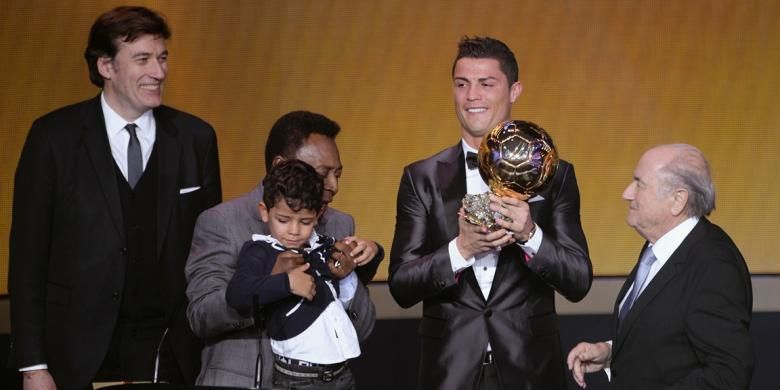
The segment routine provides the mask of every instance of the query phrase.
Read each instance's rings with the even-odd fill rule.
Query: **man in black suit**
[[[198,369],[199,343],[189,329],[184,312],[186,306],[183,270],[196,218],[201,211],[221,201],[221,188],[215,131],[210,125],[196,117],[160,104],[167,71],[166,40],[171,33],[163,17],[144,7],[119,7],[100,16],[92,26],[85,55],[92,83],[102,88],[102,94],[92,99],[56,110],[36,120],[30,130],[17,167],[10,242],[11,364],[23,371],[24,389],[84,389],[93,381],[153,379],[157,350],[161,349],[160,378],[176,383],[192,383]]]
[[[715,193],[706,159],[698,149],[690,145],[674,144],[652,148],[642,156],[634,172],[633,180],[622,195],[629,203],[627,222],[646,240],[639,262],[624,284],[615,303],[615,334],[612,342],[580,343],[571,350],[567,360],[576,382],[585,388],[584,374],[608,368],[613,389],[748,389],[755,360],[749,333],[752,304],[752,290],[749,272],[743,258],[735,244],[723,230],[706,219],[715,206]]]
[[[461,126],[461,142],[429,158],[409,165],[404,170],[398,193],[396,226],[390,261],[390,291],[399,305],[407,308],[423,300],[423,316],[420,326],[422,349],[418,387],[422,389],[565,389],[565,370],[559,337],[554,294],[556,290],[572,301],[582,300],[591,286],[592,270],[579,213],[579,194],[573,166],[562,160],[548,189],[525,201],[507,197],[492,197],[492,208],[511,218],[512,222],[499,220],[500,229],[493,231],[469,224],[459,213],[464,194],[488,191],[477,170],[467,165],[466,153],[476,151],[484,136],[498,124],[510,118],[512,104],[521,93],[516,59],[507,46],[498,40],[478,37],[462,39],[452,72],[455,110]]]

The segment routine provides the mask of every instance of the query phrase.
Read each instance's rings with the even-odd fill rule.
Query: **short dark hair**
[[[312,210],[319,213],[323,205],[322,199],[324,186],[323,180],[313,167],[299,160],[292,159],[283,161],[272,168],[263,180],[263,201],[269,210],[279,202],[284,201],[294,212],[303,209]]]
[[[320,134],[332,139],[336,137],[340,131],[340,126],[334,121],[321,114],[305,111],[294,111],[281,116],[274,124],[269,133],[265,148],[265,162],[266,172],[271,170],[273,160],[276,156],[280,156],[286,159],[293,159],[296,153],[311,134]]]
[[[132,42],[143,35],[151,35],[167,39],[171,37],[171,32],[163,16],[147,8],[138,6],[119,6],[99,16],[92,26],[89,35],[87,47],[84,54],[89,70],[90,81],[95,85],[102,88],[104,84],[104,80],[98,69],[97,60],[102,57],[114,58],[118,51],[118,41]]]
[[[517,61],[513,53],[506,44],[499,40],[489,37],[481,37],[477,36],[473,37],[464,36],[458,44],[458,52],[452,66],[452,73],[454,77],[455,66],[458,60],[462,58],[490,58],[498,60],[501,70],[507,78],[509,85],[513,84],[519,80],[519,73]]]

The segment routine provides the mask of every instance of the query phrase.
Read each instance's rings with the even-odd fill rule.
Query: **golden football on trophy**
[[[509,120],[498,125],[485,136],[478,151],[478,169],[483,179],[488,185],[492,193],[501,196],[508,196],[525,200],[544,190],[552,181],[558,166],[558,155],[551,137],[544,129],[533,123],[519,120]],[[472,223],[491,227],[495,224],[494,217],[506,218],[490,211],[488,193],[483,194],[467,195],[463,201],[467,219]]]

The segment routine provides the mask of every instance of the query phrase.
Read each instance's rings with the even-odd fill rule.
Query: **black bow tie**
[[[467,152],[466,159],[467,166],[469,170],[477,169],[478,165],[477,154],[473,152]]]

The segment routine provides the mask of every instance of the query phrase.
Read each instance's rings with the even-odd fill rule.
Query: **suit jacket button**
[[[124,255],[125,254],[127,253],[127,249],[126,247],[122,247],[121,249],[120,247],[120,253]]]
[[[484,312],[484,316],[487,318],[490,318],[492,315],[492,310],[489,309]]]
[[[120,293],[118,292],[114,292],[112,295],[112,299],[114,300],[118,300],[120,297]]]

